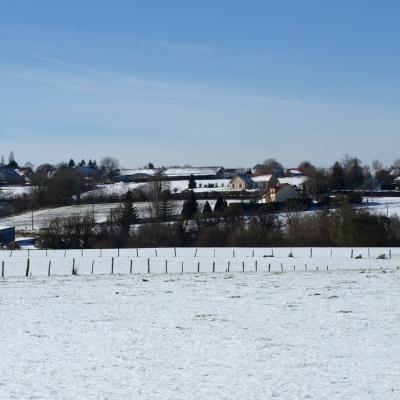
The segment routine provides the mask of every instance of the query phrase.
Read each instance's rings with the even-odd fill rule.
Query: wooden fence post
[[[73,258],[72,273],[72,275],[76,275],[75,266],[75,258]]]
[[[81,250],[81,257],[83,257],[83,247]]]
[[[118,247],[117,252],[118,257],[120,257],[120,250]]]
[[[370,248],[368,248],[368,256],[370,259]]]
[[[296,266],[294,264],[293,269],[295,272],[296,270]]]
[[[243,260],[242,265],[242,272],[244,272],[245,268],[245,263]]]
[[[310,249],[310,258],[314,257],[313,256],[313,251],[311,247]]]
[[[155,247],[154,251],[155,249],[155,257],[157,258],[158,257],[157,250]]]
[[[353,258],[354,249],[351,249],[351,258]]]
[[[130,263],[130,274],[132,274],[133,265],[133,261],[131,258]]]
[[[174,248],[174,253],[175,257],[177,257],[176,248],[175,246]]]
[[[255,272],[259,271],[258,270],[258,263],[256,259],[255,261]]]
[[[269,263],[268,269],[269,273],[271,269],[271,263]]]
[[[4,277],[4,272],[5,266],[5,262],[3,259],[2,263],[1,276],[3,279]]]
[[[198,274],[200,271],[200,261],[198,261],[197,270]]]
[[[93,276],[94,270],[94,265],[95,261],[93,259],[91,269],[91,273]]]
[[[305,271],[307,271],[307,264],[305,264]]]
[[[66,256],[66,248],[64,251],[64,259]]]
[[[165,261],[165,273],[167,274],[168,273],[167,262],[167,258]]]
[[[30,264],[30,260],[28,257],[27,261],[26,272],[26,277],[30,276],[29,275]]]
[[[147,262],[148,266],[148,272],[150,275],[150,259],[149,257]]]
[[[213,261],[213,271],[211,272],[215,272],[215,261]]]
[[[281,272],[283,272],[283,263],[281,261]]]
[[[215,259],[215,247],[213,250],[213,256]]]
[[[181,266],[181,272],[183,275],[184,271],[184,262],[182,259]]]
[[[235,249],[233,249],[233,258],[235,258]]]
[[[112,257],[111,264],[111,274],[115,273],[114,272],[114,257]]]
[[[392,257],[392,252],[390,248],[389,250],[389,259],[393,258]]]
[[[254,248],[252,251],[252,256],[254,259],[255,253]]]
[[[227,272],[230,272],[230,261],[228,261],[228,267]]]
[[[198,249],[196,248],[194,256],[195,258],[197,255]]]
[[[51,260],[49,261],[48,272],[48,276],[52,275],[51,274]]]
[[[272,257],[274,257],[274,249],[272,249]]]

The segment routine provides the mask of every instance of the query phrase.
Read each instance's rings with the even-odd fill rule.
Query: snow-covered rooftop
[[[299,177],[288,177],[278,178],[279,183],[282,184],[289,184],[297,187],[302,186],[307,179],[307,177],[303,176]]]
[[[272,174],[266,174],[268,175],[263,175],[253,176],[251,177],[253,181],[258,183],[261,182],[269,182],[273,176]]]
[[[186,176],[195,175],[193,176],[213,175],[217,174],[221,169],[223,167],[189,167],[185,168],[169,168],[163,171],[161,175],[168,176]]]

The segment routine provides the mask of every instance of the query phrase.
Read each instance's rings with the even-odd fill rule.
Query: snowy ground
[[[71,275],[73,267],[78,275],[122,274],[165,273],[183,273],[210,272],[220,273],[227,272],[272,272],[340,270],[395,270],[400,269],[400,248],[281,248],[151,248],[109,249],[37,250],[0,251],[0,262],[4,267],[4,277],[25,276],[29,258],[29,276],[47,276],[50,264],[50,275]]]
[[[30,186],[3,186],[5,187],[0,187],[0,200],[3,199],[8,199],[12,197],[18,196],[22,196],[24,194],[28,194],[34,189]]]
[[[355,271],[276,273],[258,273],[108,276],[89,277],[11,278],[0,281],[0,399],[75,400],[180,399],[184,400],[281,399],[349,400],[400,399],[400,298],[398,294],[400,270],[385,272],[379,271],[362,273]]]
[[[57,217],[64,217],[74,215],[83,215],[87,214],[94,215],[97,223],[105,222],[110,215],[111,211],[115,209],[119,206],[119,203],[103,203],[91,205],[91,204],[69,206],[37,210],[33,212],[33,230],[37,230],[48,225],[51,220]],[[14,216],[4,218],[0,218],[0,224],[4,226],[15,226],[17,231],[32,231],[32,212],[25,212]],[[135,205],[141,217],[149,217],[151,213],[152,202],[137,202]],[[183,204],[183,200],[171,202],[172,210],[176,215],[180,215]],[[198,200],[199,209],[201,210],[206,200]],[[210,205],[213,207],[216,200],[209,200]]]
[[[84,193],[82,196],[83,198],[87,197],[103,195],[124,195],[127,191],[145,187],[146,183],[131,183],[119,182],[112,184],[97,185],[95,189]],[[206,180],[196,180],[197,188],[193,191],[198,192],[227,191],[231,190],[229,186],[230,179],[210,179]],[[163,183],[168,186],[173,193],[179,193],[188,189],[189,180],[178,180],[176,181],[167,181]]]

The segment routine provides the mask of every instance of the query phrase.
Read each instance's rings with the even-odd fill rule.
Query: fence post
[[[328,266],[327,264],[326,270],[328,271]]]
[[[181,266],[181,272],[183,275],[184,269],[184,262],[182,259]]]
[[[230,272],[230,261],[228,261],[228,267],[227,272]]]
[[[294,272],[296,270],[296,266],[294,264],[293,268]]]
[[[274,257],[274,249],[272,249],[272,257]]]
[[[252,251],[252,256],[254,259],[255,253],[254,248]]]
[[[30,276],[29,275],[30,264],[30,260],[28,257],[27,261],[26,272],[26,277]]]
[[[255,261],[255,272],[259,271],[258,270],[258,263],[256,259]]]
[[[354,249],[351,249],[351,258],[353,258]]]
[[[235,258],[235,249],[233,249],[233,258]]]
[[[177,256],[176,249],[174,246],[174,252],[175,258]]]
[[[200,261],[198,261],[197,270],[198,274],[200,271]]]
[[[138,248],[136,248],[136,256],[139,257],[138,250]]]
[[[389,257],[391,260],[392,256],[392,252],[390,248],[389,250]]]
[[[213,256],[215,259],[215,247],[213,250]]]
[[[242,272],[244,272],[245,268],[245,264],[243,260],[242,265]]]
[[[4,277],[5,262],[3,259],[2,263],[1,276],[3,279]]]
[[[148,272],[150,275],[150,258],[148,258],[148,263],[147,261],[148,267]]]
[[[197,253],[198,249],[196,248],[194,256],[195,258],[197,255]]]
[[[368,256],[370,259],[370,249],[368,247]]]
[[[111,274],[113,274],[114,270],[114,257],[112,257],[111,264]]]
[[[333,255],[333,251],[331,248],[330,253],[330,254],[331,259]]]
[[[117,249],[118,257],[120,257],[120,249],[119,248]]]
[[[12,256],[13,250],[11,250],[10,253],[10,259]]]
[[[133,265],[133,261],[131,258],[130,263],[130,274],[132,274]]]
[[[313,255],[313,251],[311,247],[310,249],[310,257],[311,259]]]
[[[66,256],[66,248],[64,251],[64,259]]]
[[[213,271],[211,272],[215,272],[215,261],[213,261]]]
[[[307,264],[305,264],[305,271],[307,271]]]
[[[75,266],[75,258],[73,258],[72,273],[72,275],[76,275]]]
[[[268,269],[269,273],[271,269],[271,263],[269,263]]]
[[[48,276],[50,276],[51,272],[51,260],[49,261],[48,272]]]
[[[281,261],[281,272],[283,272],[283,263]]]
[[[167,262],[167,258],[165,261],[165,273],[167,274],[168,273]]]
[[[155,249],[155,257],[158,257],[157,250],[155,247],[154,251]]]
[[[81,257],[83,257],[83,247],[81,250]]]
[[[95,261],[93,260],[92,262],[91,273],[93,276],[94,270],[94,265]]]

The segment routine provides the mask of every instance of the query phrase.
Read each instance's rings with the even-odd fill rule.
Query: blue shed
[[[1,227],[0,225],[0,244],[4,245],[12,242],[15,241],[15,236],[16,238],[15,231],[15,227]]]

